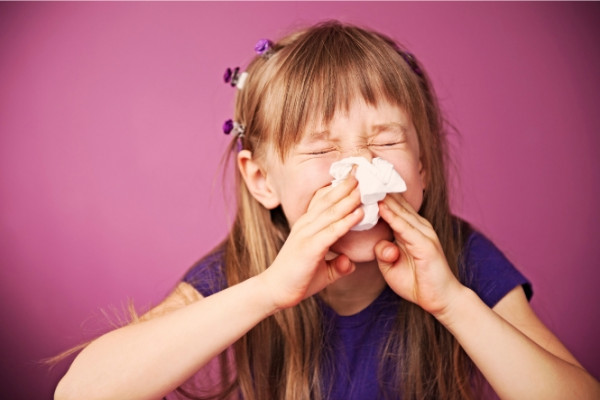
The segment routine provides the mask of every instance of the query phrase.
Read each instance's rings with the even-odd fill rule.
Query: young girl
[[[295,399],[446,399],[479,398],[477,377],[482,375],[502,399],[600,399],[600,386],[537,318],[526,300],[531,294],[529,283],[487,239],[450,213],[446,181],[443,124],[429,80],[415,58],[389,39],[377,33],[337,23],[326,23],[291,35],[275,43],[260,41],[257,54],[244,73],[230,70],[225,79],[238,88],[234,121],[229,121],[225,130],[233,134],[231,154],[237,157],[238,211],[228,239],[190,269],[175,291],[140,320],[96,339],[80,353],[56,389],[56,399],[155,399],[167,395],[208,365],[213,374],[197,375],[196,384],[179,390],[192,398]],[[351,230],[364,216],[355,170],[337,185],[331,185],[330,165],[344,157],[381,158],[389,162],[406,183],[406,192],[388,194],[378,205],[380,220],[371,230]]]

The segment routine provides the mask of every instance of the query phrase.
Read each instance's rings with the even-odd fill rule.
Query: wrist
[[[269,278],[263,273],[250,278],[246,282],[251,286],[251,290],[257,303],[257,305],[263,312],[265,318],[272,315],[281,309],[274,299],[273,291],[269,283]]]
[[[438,312],[432,314],[441,323],[449,329],[456,323],[468,308],[468,304],[473,301],[473,298],[477,296],[471,289],[463,285],[460,285],[451,297],[450,300],[446,306]]]
[[[280,298],[281,297],[278,292],[281,287],[281,283],[276,280],[276,276],[273,276],[269,268],[261,273],[249,279],[252,279],[254,283],[253,284],[264,305],[264,309],[271,315],[290,306],[282,302]]]

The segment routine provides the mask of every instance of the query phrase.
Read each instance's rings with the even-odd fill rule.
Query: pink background
[[[276,38],[290,29],[330,18],[371,26],[404,42],[427,65],[448,118],[461,132],[451,137],[456,173],[453,209],[488,234],[535,284],[534,308],[595,377],[600,375],[599,261],[600,185],[599,139],[600,3],[380,3],[0,3],[0,280],[2,388],[4,398],[47,399],[67,366],[65,362],[50,372],[37,363],[108,328],[100,309],[122,308],[130,297],[141,310],[162,299],[194,261],[224,237],[227,227],[218,163],[227,142],[219,127],[231,114],[234,90],[221,82],[224,68],[248,63],[256,40],[263,37]]]

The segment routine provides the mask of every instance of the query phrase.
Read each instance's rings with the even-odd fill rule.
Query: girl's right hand
[[[305,214],[300,217],[292,227],[287,239],[273,263],[260,277],[265,284],[276,309],[288,308],[297,304],[304,299],[320,291],[338,279],[353,272],[355,267],[348,257],[342,254],[330,260],[324,260],[330,247],[363,218],[358,181],[351,173],[345,180],[335,187],[330,185],[317,191],[311,201]]]

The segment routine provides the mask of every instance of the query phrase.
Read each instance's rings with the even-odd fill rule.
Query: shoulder
[[[207,297],[223,289],[227,286],[224,269],[225,263],[225,248],[221,244],[197,262],[187,271],[182,280],[195,288],[202,296]]]
[[[468,236],[465,243],[462,256],[462,260],[467,275],[466,277],[467,285],[476,292],[483,301],[490,307],[492,307],[513,289],[521,285],[528,299],[532,296],[531,282],[523,275],[494,243],[481,233],[473,229]]]
[[[223,271],[224,259],[225,253],[224,246],[220,245],[214,249],[198,261],[189,269],[175,288],[162,302],[143,315],[139,319],[143,321],[167,314],[173,311],[186,306],[223,289],[226,285],[225,275]]]

